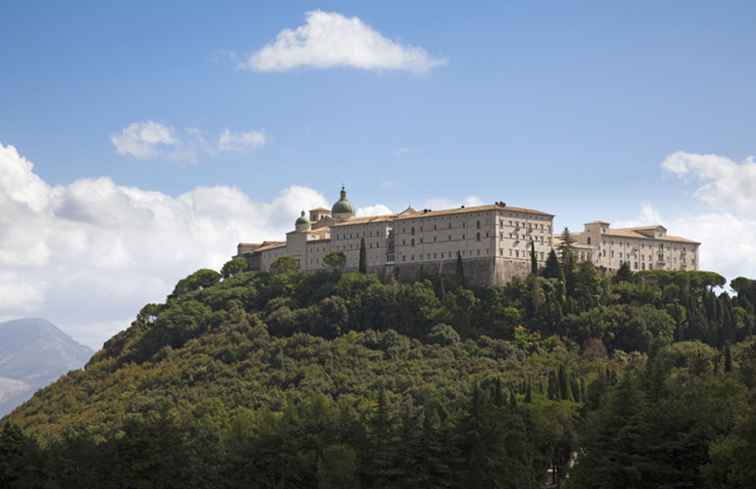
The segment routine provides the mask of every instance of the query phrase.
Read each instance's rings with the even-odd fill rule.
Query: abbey
[[[294,257],[303,271],[314,271],[326,268],[324,258],[332,252],[343,253],[346,259],[345,270],[358,269],[361,241],[365,241],[368,271],[410,279],[421,274],[456,273],[458,255],[462,260],[466,278],[470,284],[485,286],[505,284],[513,278],[527,276],[531,268],[531,250],[535,249],[535,256],[539,266],[543,266],[550,251],[560,246],[561,238],[553,232],[553,214],[532,209],[509,206],[501,201],[493,204],[441,210],[416,210],[411,207],[397,214],[365,217],[357,217],[343,187],[339,199],[330,210],[322,208],[312,209],[307,216],[303,211],[284,241],[238,244],[238,255],[247,258],[253,270],[268,271],[275,260],[283,256]],[[699,243],[668,234],[662,226],[612,229],[607,222],[586,223],[585,231],[574,235],[573,251],[578,260],[593,262],[597,266],[616,271],[623,262],[628,262],[633,270],[697,270]]]

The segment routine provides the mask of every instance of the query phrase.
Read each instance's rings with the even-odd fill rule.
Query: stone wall
[[[456,276],[457,260],[452,260],[419,263],[417,262],[396,264],[392,266],[369,267],[369,271],[377,273],[382,276],[392,274],[402,281],[410,281],[415,280],[422,276],[435,276],[441,273],[452,276]],[[494,259],[490,257],[472,258],[463,259],[463,266],[467,285],[483,287],[493,285],[495,281]]]

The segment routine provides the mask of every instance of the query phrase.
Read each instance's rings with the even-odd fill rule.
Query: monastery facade
[[[420,273],[456,273],[458,254],[462,259],[466,280],[475,285],[502,285],[516,277],[526,277],[530,271],[532,242],[539,267],[543,266],[550,251],[558,246],[560,238],[554,235],[553,223],[554,215],[537,210],[509,206],[502,202],[486,205],[440,210],[416,210],[410,207],[401,213],[357,218],[344,188],[331,210],[321,208],[309,210],[309,217],[303,211],[284,241],[238,244],[238,255],[247,258],[253,270],[268,271],[275,260],[283,256],[294,257],[302,271],[315,271],[326,268],[324,257],[333,252],[343,253],[346,259],[345,270],[358,270],[361,239],[365,240],[368,271],[382,275],[393,274],[401,279],[413,279]],[[611,229],[608,223],[596,222],[586,225],[585,231],[574,235],[574,251],[579,260],[591,261],[597,266],[616,271],[623,261],[629,261],[633,270],[659,269],[674,270],[696,270],[698,263],[698,243],[680,237],[668,236],[662,226],[643,228]]]

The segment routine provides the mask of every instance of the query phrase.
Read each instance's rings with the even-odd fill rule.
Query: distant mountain
[[[92,350],[79,344],[46,319],[29,318],[4,322],[0,322],[0,418],[32,396],[35,391],[53,382],[68,371],[81,368],[93,354]]]

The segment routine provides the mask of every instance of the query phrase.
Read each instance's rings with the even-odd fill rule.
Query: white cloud
[[[270,201],[260,201],[233,187],[199,187],[176,197],[157,192],[118,185],[108,178],[80,179],[68,185],[51,186],[35,175],[32,163],[21,156],[14,147],[0,144],[0,299],[0,317],[44,316],[92,347],[97,347],[117,330],[128,327],[129,321],[146,302],[163,300],[179,279],[202,267],[218,268],[234,254],[237,242],[281,238],[291,227],[300,210],[329,205],[327,198],[311,188],[295,186],[285,189]]]
[[[693,176],[700,184],[695,193],[695,197],[704,204],[713,208],[726,209],[732,209],[736,212],[751,216],[756,218],[756,162],[753,157],[749,157],[741,162],[722,156],[711,154],[698,154],[679,151],[667,156],[661,165],[665,170],[679,177]]]
[[[434,58],[422,48],[398,43],[387,38],[356,17],[349,18],[337,13],[317,10],[306,13],[306,23],[293,29],[285,29],[278,34],[275,40],[257,51],[250,54],[239,66],[243,69],[265,72],[286,71],[298,68],[320,68],[347,67],[372,71],[395,70],[423,73],[447,63],[446,59]]]
[[[356,214],[358,217],[377,216],[393,214],[390,208],[381,204],[376,205],[368,206],[357,209]]]
[[[119,154],[143,160],[162,158],[185,162],[194,163],[202,156],[211,157],[223,152],[241,152],[254,150],[266,145],[267,137],[263,132],[253,130],[249,131],[233,132],[228,129],[224,130],[217,138],[217,143],[210,143],[204,130],[196,128],[187,128],[179,132],[172,127],[153,121],[133,122],[119,133],[112,136],[111,141]]]
[[[137,159],[147,159],[154,158],[159,152],[167,147],[176,146],[175,129],[153,121],[145,121],[143,122],[135,122],[130,124],[118,134],[112,136],[111,140],[116,149],[119,154],[131,156]]]
[[[218,149],[221,151],[243,151],[249,149],[253,149],[262,146],[266,143],[266,138],[265,134],[259,131],[253,131],[234,133],[227,129],[220,135],[218,142]]]
[[[477,196],[473,195],[466,197],[461,201],[444,198],[431,198],[426,200],[422,208],[434,210],[457,208],[462,206],[469,207],[482,205],[482,200]]]

